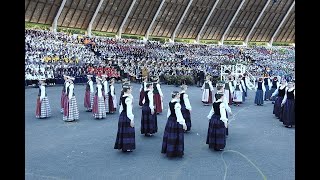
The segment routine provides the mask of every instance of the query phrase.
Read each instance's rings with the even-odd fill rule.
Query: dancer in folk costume
[[[279,87],[275,91],[272,95],[271,98],[276,97],[275,99],[276,99],[274,104],[273,113],[279,120],[281,120],[283,109],[281,106],[282,101],[285,95],[287,84],[286,79],[283,78],[281,81],[281,83]]]
[[[201,89],[203,90],[202,97],[202,101],[204,104],[205,105],[209,105],[213,102],[212,99],[213,88],[212,83],[210,79],[210,76],[208,76],[207,75],[206,80],[203,84],[202,88]]]
[[[109,113],[109,95],[108,91],[109,93],[109,88],[107,79],[107,75],[102,75],[102,82],[101,80],[102,86],[102,93],[104,97],[104,101],[105,105],[106,113]]]
[[[226,144],[226,129],[228,126],[228,120],[226,114],[226,110],[225,105],[223,102],[224,94],[217,93],[216,96],[215,94],[217,100],[213,103],[212,108],[208,116],[206,117],[209,119],[209,123],[207,137],[206,144],[208,144],[210,149],[211,148],[212,148],[217,151],[220,151],[224,149]]]
[[[184,130],[187,130],[187,126],[184,118],[183,117],[181,110],[181,106],[179,102],[180,96],[179,92],[175,90],[172,94],[172,100],[169,102],[169,106],[167,116],[168,119],[166,125],[164,132],[161,153],[165,153],[167,157],[182,157],[184,154]]]
[[[61,107],[61,113],[63,113],[64,105],[64,99],[65,99],[67,95],[66,95],[67,93],[66,88],[69,84],[68,80],[68,76],[64,75],[63,74],[64,83],[61,95],[60,103]]]
[[[234,88],[233,99],[233,101],[235,106],[239,106],[240,103],[242,103],[243,97],[243,87],[241,83],[241,79],[239,78],[233,82],[235,82]]]
[[[271,90],[270,92],[271,86],[271,81],[268,75],[266,74],[264,78],[264,85],[265,89],[264,94],[264,100],[267,101],[270,99],[271,93],[270,94]]]
[[[87,75],[88,80],[86,86],[84,101],[84,107],[85,107],[87,112],[92,111],[93,101],[94,97],[95,93],[94,95],[94,90],[92,78],[94,76],[90,75]]]
[[[51,115],[51,110],[49,101],[46,93],[45,82],[46,79],[42,78],[40,79],[39,80],[39,89],[37,101],[36,110],[36,118],[41,118],[39,119],[50,117]]]
[[[129,85],[130,85],[130,80],[128,78],[124,78],[123,80],[121,94],[120,92],[119,106],[120,106],[122,101],[121,100],[122,97],[124,93],[123,91],[123,87]]]
[[[266,93],[264,93],[266,89],[264,84],[263,79],[261,76],[258,80],[258,81],[255,88],[256,92],[254,103],[258,105],[258,106],[262,106],[264,102],[264,94]]]
[[[146,89],[144,97],[144,103],[142,108],[141,125],[141,134],[145,134],[145,136],[151,136],[155,133],[156,133],[158,129],[157,124],[157,115],[155,111],[153,95],[153,87],[152,83],[148,83],[146,86],[147,89]]]
[[[180,96],[180,100],[181,110],[183,117],[185,120],[187,126],[187,130],[185,131],[190,131],[191,129],[191,112],[192,108],[187,94],[186,95],[187,85],[182,85],[181,87]]]
[[[278,89],[280,85],[278,77],[275,76],[272,81],[271,84],[271,91],[270,89],[271,96],[270,99],[272,102],[273,105],[275,100],[271,97],[275,97],[271,95],[277,90]]]
[[[286,128],[291,128],[294,124],[295,126],[295,90],[294,81],[292,81],[288,83],[288,86],[285,91],[285,95],[282,101],[281,105],[283,108],[282,116],[281,119]]]
[[[232,103],[232,96],[234,89],[232,83],[232,78],[230,77],[229,76],[226,80],[225,84],[224,85],[224,95],[227,100],[228,100],[228,104],[231,105]]]
[[[144,93],[145,95],[144,91],[146,90],[147,78],[147,76],[146,76],[144,77],[143,78],[143,83],[142,81],[140,90],[139,101],[139,106],[143,106],[143,102],[142,102],[144,98]]]
[[[224,84],[220,83],[217,83],[216,87],[217,91],[214,96],[214,101],[214,102],[218,100],[215,98],[216,96],[216,94],[224,94]],[[228,99],[224,96],[223,100],[224,106],[226,110],[227,113],[226,114],[227,119],[229,115],[232,115],[232,111],[229,105],[228,104]],[[226,136],[228,136],[229,132],[229,127],[227,127],[226,130]]]
[[[98,119],[102,119],[106,117],[106,110],[104,98],[103,93],[103,86],[101,82],[103,80],[98,77],[96,77],[96,82],[97,82],[95,95],[94,99],[93,106],[92,110],[94,118]]]
[[[114,113],[116,111],[117,105],[117,101],[116,97],[114,84],[115,80],[113,77],[110,81],[109,88],[109,93],[108,91],[109,97],[109,111],[110,113]]]
[[[133,96],[131,95],[132,89],[133,88],[129,85],[124,85],[123,88],[124,95],[120,98],[122,102],[119,109],[120,116],[119,117],[118,126],[118,130],[115,144],[114,149],[122,150],[124,152],[131,152],[134,148],[135,150],[135,135],[134,120],[134,116],[132,111],[133,107]]]
[[[251,90],[253,89],[251,88],[253,85],[250,81],[249,77],[248,77],[247,73],[244,73],[242,79],[242,83],[243,81],[244,89],[243,87],[244,91],[245,97],[247,97],[248,89]]]
[[[73,77],[68,76],[69,85],[67,87],[67,97],[65,98],[64,109],[63,116],[63,120],[66,121],[70,122],[71,121],[78,120],[79,118],[79,112],[77,104],[76,99],[74,92],[74,86],[73,82],[75,78]]]
[[[153,77],[153,91],[154,101],[155,109],[157,114],[162,113],[163,107],[163,95],[159,82],[159,78],[157,77]]]

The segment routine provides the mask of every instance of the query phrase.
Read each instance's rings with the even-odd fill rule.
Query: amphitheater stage
[[[192,108],[192,131],[185,134],[185,149],[183,158],[174,158],[170,159],[160,153],[164,128],[167,120],[166,116],[171,92],[179,89],[175,86],[161,85],[164,96],[164,112],[158,116],[158,132],[152,137],[146,137],[140,134],[140,127],[141,109],[138,105],[140,84],[133,84],[134,107],[136,138],[136,149],[131,153],[126,153],[113,149],[116,136],[119,113],[108,115],[106,119],[100,120],[95,120],[90,112],[85,112],[84,103],[85,85],[75,85],[75,93],[80,113],[80,121],[68,123],[63,121],[60,111],[60,98],[62,86],[48,87],[47,92],[52,111],[52,117],[45,119],[35,119],[35,112],[38,89],[34,88],[25,89],[25,179],[30,180],[57,179],[62,180],[66,179],[83,180],[130,179],[189,179],[218,180],[222,179],[253,180],[265,179],[280,180],[295,180],[295,128],[286,129],[272,113],[273,104],[269,101],[265,102],[264,106],[257,106],[253,104],[255,92],[250,90],[246,102],[238,107],[231,106],[234,115],[230,117],[229,135],[225,150],[221,152],[211,151],[205,142],[208,128],[208,121],[207,116],[211,107],[202,105],[201,98],[201,89],[194,86],[187,88]],[[117,98],[119,98],[121,85],[115,84]]]

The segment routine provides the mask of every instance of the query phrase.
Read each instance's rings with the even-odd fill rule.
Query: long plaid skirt
[[[211,104],[212,102],[212,91],[209,90],[211,89],[204,89],[202,96],[202,102],[205,104]]]
[[[143,106],[143,102],[142,104],[144,97],[144,91],[141,90],[140,92],[139,99],[139,106]]]
[[[136,149],[135,148],[135,128],[130,126],[130,119],[127,117],[126,112],[124,112],[124,111],[120,113],[118,124],[118,128],[116,140],[114,147],[114,149],[122,149],[123,151]]]
[[[157,118],[156,111],[152,116],[151,112],[151,108],[150,110],[149,105],[145,104],[142,108],[141,125],[141,134],[154,133],[156,133],[158,129],[157,124]]]
[[[295,125],[295,100],[293,99],[287,99],[283,107],[282,121],[284,125]]]
[[[273,113],[277,118],[281,118],[282,116],[283,107],[281,107],[281,102],[282,104],[283,97],[279,96],[277,96],[274,104]]]
[[[163,137],[162,148],[161,153],[165,153],[167,157],[182,157],[184,154],[184,133],[183,126],[177,122],[177,119],[178,118],[169,116],[169,117],[166,124],[164,133]]]
[[[79,118],[79,112],[76,100],[76,98],[77,97],[73,96],[72,97],[69,101],[69,98],[65,98],[64,111],[63,116],[63,120],[66,121],[71,121],[78,120]]]
[[[154,94],[153,99],[154,97],[155,112],[158,113],[162,113],[162,105],[163,107],[161,98],[160,94]]]
[[[263,90],[257,90],[256,93],[254,103],[260,105],[262,105],[264,103],[263,96]]]
[[[95,96],[94,99],[93,107],[92,110],[94,118],[99,119],[105,118],[106,116],[106,109],[105,105],[104,98],[103,96],[99,98],[98,96]]]
[[[187,127],[187,131],[190,131],[191,129],[191,115],[189,110],[187,109],[186,109],[185,105],[181,104],[181,110],[183,117],[185,120],[186,125]]]
[[[90,93],[90,92],[88,89],[85,93],[84,102],[84,107],[88,110],[92,110],[93,102],[95,94],[94,93]]]
[[[60,102],[61,108],[61,114],[63,112],[64,104],[64,100],[66,96],[65,91],[62,90]]]
[[[216,115],[212,115],[212,116],[209,122],[208,132],[207,137],[206,144],[209,144],[209,148],[212,148],[216,150],[224,149],[226,144],[226,129],[223,121],[220,120],[220,116]]]
[[[109,96],[108,100],[109,106],[109,111],[110,113],[114,113],[116,110],[115,106],[117,105],[115,103],[114,105],[114,100],[113,99],[117,97],[115,97]]]
[[[37,98],[36,113],[36,118],[43,118],[50,117],[51,115],[51,110],[48,98],[46,97],[43,98],[41,102],[40,101],[40,97]]]

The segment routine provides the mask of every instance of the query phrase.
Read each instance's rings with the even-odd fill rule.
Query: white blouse
[[[129,94],[125,94],[121,97],[127,97],[125,101],[127,108],[126,110],[127,116],[132,122],[134,120],[134,116],[132,111],[133,107],[132,104],[133,106],[133,101],[131,100],[133,100],[132,96],[128,95]],[[123,108],[122,104],[119,109],[119,113],[121,113],[123,109]]]
[[[226,116],[226,111],[225,104],[221,101],[223,100],[218,100],[215,102],[222,102],[219,107],[220,107],[220,114],[221,116],[220,120],[224,122],[226,125],[228,121],[228,120]],[[214,110],[212,106],[210,113],[209,111],[209,113],[207,117],[208,119],[212,119],[211,118],[214,113]]]
[[[186,125],[185,120],[183,117],[182,113],[181,112],[181,106],[179,102],[178,103],[176,99],[172,99],[174,100],[171,100],[171,102],[177,102],[174,107],[176,116],[177,116],[177,122],[182,125]],[[168,109],[167,117],[169,117],[171,113],[170,106]]]
[[[192,110],[192,108],[187,94],[184,94],[183,97],[186,108],[187,109],[190,111]],[[185,93],[185,91],[181,91],[181,93]]]

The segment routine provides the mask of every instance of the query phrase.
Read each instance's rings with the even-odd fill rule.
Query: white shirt
[[[44,85],[40,85],[41,94],[40,95],[40,100],[42,100],[45,96],[45,86]]]
[[[126,94],[125,94],[121,97],[128,97],[125,99],[125,103],[127,107],[126,111],[127,115],[128,118],[132,121],[134,120],[134,116],[132,111],[133,107],[132,105],[133,105],[132,99],[133,100],[131,93],[130,95]],[[123,110],[123,105],[121,105],[119,109],[119,113],[121,113]]]
[[[97,86],[97,90],[98,92],[97,93],[99,98],[103,97],[102,96],[102,85],[100,84],[95,85]]]
[[[186,106],[186,110],[187,108],[190,112],[192,109],[192,108],[187,94],[183,94],[183,98],[185,106]],[[180,93],[185,93],[185,91],[181,91]]]
[[[89,84],[90,89],[90,93],[94,93],[93,85],[93,81],[91,79],[88,84]]]
[[[154,103],[153,96],[153,92],[154,91],[150,90],[147,95],[148,95],[149,103],[149,108],[152,110],[150,111],[154,111]]]
[[[225,123],[225,127],[228,122],[228,120],[226,116],[226,111],[225,104],[223,103],[221,103],[219,107],[220,108],[220,112],[221,118],[219,119]],[[207,117],[208,119],[212,119],[211,118],[214,113],[214,110],[212,106],[210,113],[209,111],[209,115]],[[222,102],[222,100],[220,99],[215,102]]]
[[[182,125],[185,125],[186,127],[185,119],[184,119],[182,114],[181,111],[181,106],[177,99],[172,99],[171,102],[177,102],[174,107],[176,116],[177,118],[177,122]],[[168,108],[167,117],[169,117],[171,113],[170,107]]]
[[[109,82],[105,81],[103,82],[104,90],[105,95],[107,95],[109,91],[108,83]]]
[[[68,98],[71,99],[73,95],[74,85],[73,83],[70,83],[69,87],[69,91]]]
[[[115,95],[115,91],[114,93],[115,90],[114,85],[110,85],[111,96],[114,97]]]

